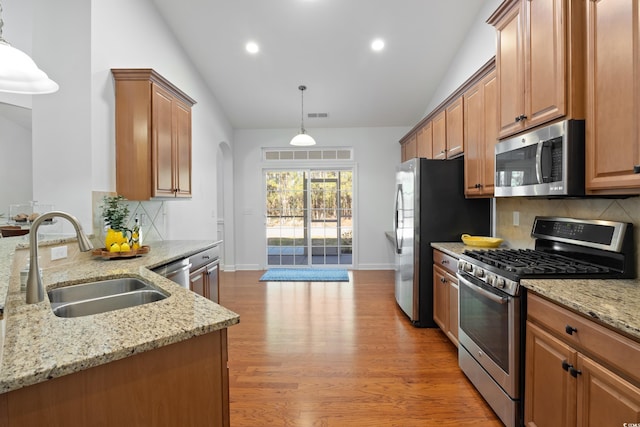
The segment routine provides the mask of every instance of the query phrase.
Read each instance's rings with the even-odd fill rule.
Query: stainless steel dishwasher
[[[190,270],[192,266],[189,258],[184,258],[172,262],[152,269],[152,271],[165,277],[173,281],[182,287],[190,290]]]

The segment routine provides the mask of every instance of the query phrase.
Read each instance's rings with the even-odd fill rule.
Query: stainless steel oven
[[[459,343],[459,363],[461,368],[491,406],[506,426],[514,426],[516,421],[521,415],[520,405],[521,393],[521,330],[523,323],[520,296],[515,296],[487,284],[473,276],[473,272],[458,271],[457,275],[459,282]]]
[[[548,217],[536,217],[531,234],[535,241],[535,249],[466,250],[460,255],[457,274],[459,285],[459,366],[507,427],[518,426],[523,423],[523,388],[525,319],[526,293],[520,291],[520,279],[525,278],[635,278],[635,261],[633,224],[609,221]]]

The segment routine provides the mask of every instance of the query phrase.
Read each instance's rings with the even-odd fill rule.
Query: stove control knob
[[[486,283],[492,286],[495,286],[495,282],[496,278],[494,275],[488,275],[487,278]]]
[[[504,289],[506,284],[506,282],[504,278],[497,278],[496,281],[495,287],[502,289]]]
[[[474,276],[480,278],[484,277],[485,273],[483,269],[479,268],[477,268],[474,272]]]
[[[465,263],[463,269],[466,272],[472,272],[473,268],[471,264],[469,263]]]

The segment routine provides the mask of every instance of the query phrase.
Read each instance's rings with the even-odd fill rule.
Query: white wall
[[[400,161],[399,139],[410,129],[403,127],[384,128],[307,129],[317,142],[317,147],[353,147],[356,171],[354,182],[357,188],[355,192],[354,233],[357,261],[356,269],[393,269],[394,253],[383,232],[392,230],[395,177],[395,167]],[[236,251],[236,269],[261,269],[265,267],[266,240],[264,214],[264,193],[263,168],[276,166],[271,163],[266,164],[261,161],[261,147],[288,147],[288,142],[297,133],[296,129],[271,129],[267,130],[235,130],[234,156]]]
[[[476,71],[496,54],[496,32],[494,27],[485,22],[504,0],[486,0],[482,8],[450,65],[444,77],[429,102],[425,115],[426,116],[459,87]]]
[[[215,99],[173,36],[150,0],[120,0],[104,1],[68,0],[53,2],[46,0],[33,0],[33,58],[60,86],[60,90],[52,95],[33,96],[33,197],[41,203],[53,203],[57,209],[68,211],[77,216],[86,230],[92,230],[92,191],[115,191],[115,176],[114,87],[110,68],[153,68],[196,100],[192,116],[193,160],[192,169],[193,199],[165,202],[165,220],[168,239],[214,239],[216,235],[216,154],[219,143],[224,141],[232,145],[232,129]]]

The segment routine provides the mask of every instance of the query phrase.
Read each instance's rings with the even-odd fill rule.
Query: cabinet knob
[[[482,184],[478,183],[474,185],[474,189],[475,188],[479,189],[482,188]]]
[[[569,325],[566,325],[565,328],[565,332],[570,335],[573,335],[573,333],[578,331],[577,329]]]
[[[634,174],[639,174],[640,172],[640,165],[634,165],[633,170]]]
[[[573,365],[569,364],[566,360],[563,360],[562,363],[562,369],[568,372],[569,370],[573,368]]]
[[[527,116],[523,114],[520,114],[522,115],[516,117],[515,120],[515,122],[519,122],[527,119]]]
[[[441,264],[449,264],[449,260],[443,259],[441,262]]]
[[[570,367],[569,370],[570,375],[575,378],[582,373],[581,371],[574,368],[575,367]]]
[[[441,283],[446,283],[447,280],[443,277],[440,278]]]

